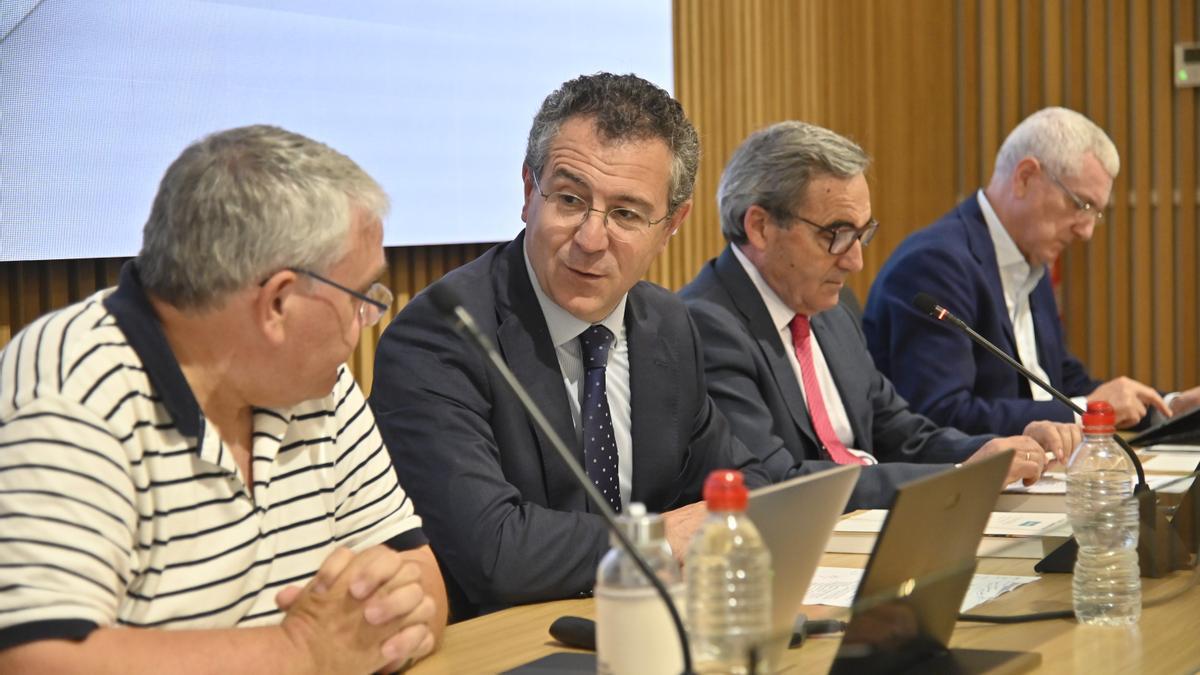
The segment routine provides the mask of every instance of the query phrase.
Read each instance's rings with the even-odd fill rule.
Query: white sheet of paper
[[[1193,445],[1167,444],[1158,444],[1142,448],[1143,450],[1153,452],[1181,452],[1200,453],[1200,444]]]
[[[1195,470],[1200,462],[1200,455],[1188,452],[1156,452],[1155,456],[1143,460],[1144,469],[1155,471],[1164,472],[1189,473]]]
[[[1009,484],[1003,491],[1013,493],[1040,494],[1066,494],[1066,478],[1064,473],[1054,472],[1046,472],[1039,481],[1031,486],[1025,486],[1019,481]],[[1165,475],[1148,475],[1146,478],[1148,486],[1152,489],[1157,489],[1167,483],[1178,480],[1181,476]]]
[[[1067,518],[1065,513],[1007,512],[993,512],[989,517],[984,534],[990,536],[1042,536],[1053,530],[1062,527]],[[887,510],[875,509],[861,512],[840,521],[835,527],[835,532],[866,533],[880,533],[887,514]]]
[[[1067,520],[1067,513],[1008,512],[993,512],[989,518],[984,534],[990,536],[1002,536],[1021,537],[1042,536],[1056,529],[1063,527]]]
[[[804,599],[805,605],[825,605],[843,607],[852,607],[854,597],[862,577],[863,570],[855,568],[818,567]],[[973,578],[964,599],[960,611],[964,611],[995,598],[1018,587],[1039,580],[1038,576],[1019,576],[976,574]]]
[[[1024,485],[1021,481],[1016,481],[1005,488],[1005,492],[1033,494],[1056,494],[1065,495],[1066,489],[1065,473],[1048,472],[1043,474],[1040,480],[1032,485],[1028,486]]]
[[[1038,576],[1021,576],[976,574],[972,580],[962,605],[959,611],[966,611],[1026,584],[1040,580]]]
[[[804,598],[803,604],[810,605],[826,605],[840,607],[850,607],[852,603],[863,573],[863,569],[851,568],[829,567],[819,566],[816,571]]]

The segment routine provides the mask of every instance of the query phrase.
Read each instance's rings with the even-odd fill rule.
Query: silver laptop
[[[772,635],[777,637],[771,645],[769,656],[776,665],[792,634],[793,624],[831,533],[843,512],[861,470],[860,465],[846,465],[789,480],[751,492],[747,512],[770,550],[773,570],[772,607]]]
[[[1041,656],[1035,652],[947,648],[977,563],[976,552],[1014,453],[1011,449],[983,460],[906,483],[898,490],[862,576],[851,615],[830,673],[834,675],[863,675],[905,673],[1019,673],[1037,666]]]

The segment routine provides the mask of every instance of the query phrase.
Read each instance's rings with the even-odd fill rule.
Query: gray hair
[[[1017,125],[1004,141],[996,157],[993,176],[1010,177],[1020,161],[1027,157],[1034,157],[1051,172],[1059,176],[1075,176],[1080,172],[1084,156],[1089,152],[1093,154],[1111,178],[1116,178],[1120,168],[1120,158],[1114,143],[1102,129],[1084,115],[1062,107],[1048,107],[1033,113]]]
[[[802,207],[808,186],[814,178],[829,176],[841,179],[849,179],[864,173],[871,162],[866,153],[854,142],[825,128],[798,121],[784,121],[754,132],[734,151],[721,176],[717,195],[722,233],[731,244],[744,244],[747,240],[744,225],[745,213],[754,205],[758,205],[779,221],[781,227],[788,227],[795,209]]]
[[[165,172],[143,231],[143,246],[136,260],[145,289],[180,309],[204,309],[219,305],[227,294],[254,283],[287,266],[322,271],[342,257],[355,207],[383,220],[389,205],[383,189],[352,160],[322,143],[276,127],[260,125],[237,128],[210,135],[186,148]]]
[[[700,148],[698,135],[679,103],[661,88],[635,75],[616,75],[604,72],[576,78],[565,83],[545,99],[534,119],[528,138],[525,163],[538,176],[542,172],[550,146],[563,123],[576,116],[591,117],[601,138],[609,142],[636,141],[659,139],[665,142],[673,155],[669,188],[669,213],[692,196],[699,162]]]

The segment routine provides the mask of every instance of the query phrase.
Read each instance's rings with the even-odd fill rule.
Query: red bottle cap
[[[1104,401],[1089,401],[1087,410],[1082,416],[1082,424],[1086,433],[1112,433],[1115,429],[1115,411],[1109,403]]]
[[[704,485],[703,496],[709,511],[733,511],[740,512],[745,510],[748,502],[748,491],[745,486],[742,472],[735,470],[714,470],[708,477]]]

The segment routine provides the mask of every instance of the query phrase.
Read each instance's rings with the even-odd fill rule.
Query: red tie
[[[808,316],[797,314],[789,324],[796,356],[800,364],[802,385],[805,393],[812,423],[819,439],[832,459],[839,464],[865,464],[863,460],[849,451],[835,433],[828,415],[817,378],[812,352],[810,322]]]

